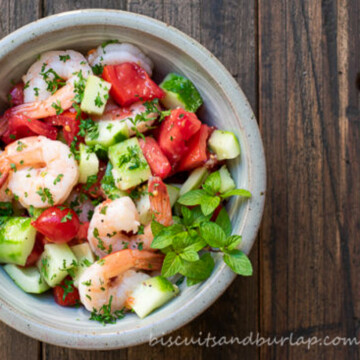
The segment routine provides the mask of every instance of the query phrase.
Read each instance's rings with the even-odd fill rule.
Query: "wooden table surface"
[[[145,14],[171,24],[198,40],[220,59],[239,83],[247,96],[258,119],[264,143],[268,172],[267,200],[262,226],[251,256],[255,271],[252,278],[238,278],[227,291],[213,306],[191,323],[174,333],[184,338],[208,333],[219,338],[236,336],[242,338],[259,332],[261,336],[289,336],[292,332],[294,337],[359,337],[360,319],[360,214],[359,210],[360,196],[360,96],[360,0],[148,0],[0,0],[0,38],[35,19],[64,11],[85,8],[115,8]],[[235,344],[211,348],[195,346],[168,347],[144,345],[112,352],[95,352],[64,349],[36,341],[0,324],[0,359],[52,360],[65,359],[219,359],[359,359],[359,346],[313,346],[309,349],[305,346],[244,346]]]

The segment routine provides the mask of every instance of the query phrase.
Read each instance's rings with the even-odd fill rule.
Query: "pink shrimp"
[[[164,256],[153,252],[126,249],[112,253],[88,267],[81,276],[79,282],[79,289],[80,299],[86,309],[90,311],[94,310],[101,311],[104,305],[111,304],[111,311],[120,310],[124,307],[126,301],[130,294],[140,282],[145,280],[150,277],[143,273],[134,271],[134,269],[143,270],[160,270],[161,268]]]

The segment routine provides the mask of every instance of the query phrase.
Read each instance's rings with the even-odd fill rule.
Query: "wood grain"
[[[355,73],[359,68],[359,34],[358,30],[359,12],[359,1],[273,1],[259,0],[259,97],[260,121],[268,162],[268,179],[267,203],[261,235],[261,275],[261,287],[260,327],[264,335],[287,335],[293,331],[299,336],[357,336],[358,316],[359,309],[355,305],[358,292],[359,275],[359,228],[356,222],[359,217],[359,200],[360,190],[358,182],[359,144],[357,140],[359,135],[359,95],[355,86]],[[312,347],[309,352],[306,347],[275,346],[261,348],[261,358],[296,359],[358,358],[358,347]],[[352,112],[356,114],[356,123],[348,112],[350,98]],[[350,61],[354,67],[350,71]]]
[[[20,27],[32,21],[36,20],[39,16],[41,7],[39,1],[35,1],[31,3],[26,1],[14,1],[0,0],[0,38],[1,38]],[[38,360],[40,349],[40,343],[12,329],[0,322],[0,359],[14,359],[16,349],[16,357],[21,359]],[[15,16],[12,14],[18,14]]]

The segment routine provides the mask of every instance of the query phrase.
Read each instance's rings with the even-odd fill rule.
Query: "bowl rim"
[[[259,128],[251,108],[239,85],[221,62],[207,49],[191,37],[179,30],[163,22],[150,17],[126,11],[109,9],[82,9],[57,14],[34,21],[14,31],[0,40],[0,53],[3,51],[7,53],[38,36],[71,26],[98,25],[125,25],[136,30],[145,31],[144,27],[139,26],[139,17],[142,23],[148,24],[151,31],[147,32],[156,36],[163,31],[170,33],[175,44],[184,44],[202,58],[206,60],[206,67],[214,70],[217,76],[221,75],[222,81],[219,85],[227,95],[235,113],[239,114],[238,101],[243,107],[241,117],[246,120],[242,125],[242,132],[247,134],[249,142],[257,155],[251,158],[250,177],[255,181],[252,191],[261,194],[252,205],[252,216],[247,218],[245,225],[250,231],[244,251],[248,254],[255,241],[261,221],[265,202],[266,174],[265,156]],[[189,322],[202,313],[219,298],[232,282],[236,276],[223,262],[216,274],[211,276],[209,286],[201,288],[191,301],[186,302],[181,308],[182,311],[188,311],[188,316],[178,316],[178,312],[162,319],[158,322],[156,327],[135,329],[121,334],[122,338],[121,344],[119,344],[118,333],[114,333],[102,335],[72,333],[51,327],[23,315],[9,303],[0,299],[0,320],[16,330],[37,340],[59,346],[63,346],[68,348],[94,350],[117,349],[136,345],[149,341],[151,336],[158,338],[176,330]],[[225,81],[229,87],[225,90],[223,85]]]

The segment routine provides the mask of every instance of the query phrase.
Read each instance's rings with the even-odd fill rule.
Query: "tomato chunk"
[[[15,85],[15,86],[10,89],[8,96],[10,107],[11,107],[23,104],[24,102],[24,85],[22,82]]]
[[[150,167],[153,176],[158,176],[163,179],[167,177],[170,173],[172,169],[169,161],[164,154],[155,139],[151,137],[146,137],[145,140],[139,139],[140,146],[143,153]]]
[[[111,96],[123,107],[131,105],[131,104],[140,100],[145,101],[157,98],[161,98],[165,96],[165,94],[161,88],[153,82],[145,70],[135,63],[123,63],[118,65],[109,65],[105,66],[102,76],[104,79],[112,84],[110,91]]]
[[[63,206],[54,206],[45,210],[32,224],[38,231],[44,235],[51,241],[57,243],[65,243],[69,241],[77,235],[80,226],[80,222],[78,217],[75,211],[67,207]]]
[[[198,167],[202,165],[206,162],[208,158],[207,145],[207,140],[212,130],[206,125],[202,124],[200,129],[189,141],[187,153],[185,155],[182,159],[177,170],[180,171],[186,171],[191,170]]]
[[[42,135],[53,140],[56,140],[58,131],[54,126],[43,122],[37,119],[31,119],[23,115],[19,114],[13,114],[12,110],[10,109],[4,113],[1,122],[7,122],[9,128],[3,133],[2,140],[7,144],[13,142],[14,140],[30,136],[38,135]]]
[[[53,288],[53,293],[54,299],[56,303],[62,306],[73,306],[78,304],[80,300],[78,289],[74,287],[73,282],[73,280],[68,276],[57,286]]]
[[[197,132],[198,132],[201,126],[201,122],[194,113],[188,112],[180,108],[172,110],[170,115],[163,121],[160,127],[158,135],[158,143],[161,149],[172,165],[177,164],[188,151],[188,140]]]
[[[61,126],[63,129],[63,134],[66,141],[69,147],[76,136],[78,141],[83,141],[78,135],[80,128],[80,120],[77,116],[76,110],[72,108],[59,115],[51,116],[43,120],[47,123],[56,126]]]

